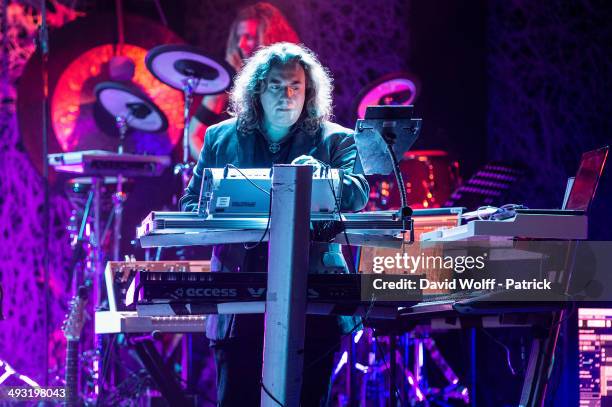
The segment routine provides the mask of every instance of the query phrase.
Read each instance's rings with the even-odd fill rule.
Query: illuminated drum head
[[[357,116],[360,120],[364,118],[367,106],[374,105],[412,105],[418,95],[419,89],[419,83],[412,75],[405,73],[394,73],[383,77],[372,83],[362,90],[357,98],[356,110]]]

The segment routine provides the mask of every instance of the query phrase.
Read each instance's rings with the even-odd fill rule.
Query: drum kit
[[[101,245],[104,241],[101,227],[101,216],[104,205],[109,206],[104,200],[103,190],[113,189],[111,218],[113,226],[112,260],[120,260],[122,213],[127,194],[124,186],[134,183],[129,177],[143,177],[158,176],[170,163],[170,157],[133,154],[126,151],[125,143],[132,132],[163,133],[168,127],[168,119],[164,113],[143,90],[133,84],[116,81],[104,81],[96,85],[94,91],[97,103],[114,121],[118,138],[116,151],[93,150],[49,154],[49,164],[59,172],[79,174],[79,178],[68,180],[68,189],[72,201],[80,207],[84,220],[90,215],[90,206],[82,204],[91,201],[93,225],[90,241],[94,260],[94,275],[100,275],[102,268],[102,258]],[[193,166],[189,158],[189,126],[191,106],[195,95],[207,95],[223,92],[229,87],[233,72],[226,63],[219,62],[205,55],[199,49],[185,45],[161,45],[150,50],[146,55],[145,63],[151,74],[166,85],[183,93],[184,109],[182,162],[175,167],[175,174],[180,174],[184,188],[190,179]],[[91,199],[78,199],[89,194]]]
[[[91,285],[91,303],[96,307],[103,303],[103,277],[105,260],[121,260],[123,209],[129,193],[142,177],[158,177],[171,165],[171,157],[164,155],[152,155],[142,154],[143,149],[135,147],[149,139],[155,145],[155,139],[165,138],[170,125],[167,114],[153,100],[159,100],[159,92],[151,94],[135,81],[125,80],[103,80],[95,85],[92,92],[95,96],[94,121],[98,131],[102,131],[112,142],[90,143],[84,140],[97,139],[87,134],[73,134],[80,142],[74,145],[82,151],[70,151],[64,147],[64,152],[48,155],[48,163],[59,173],[78,176],[68,180],[64,188],[74,209],[68,228],[70,232],[73,255],[70,265],[68,286],[74,289],[83,283]],[[182,192],[189,182],[194,164],[189,157],[189,131],[190,113],[194,97],[215,94],[225,91],[230,85],[234,71],[229,65],[209,57],[197,48],[185,45],[161,45],[150,49],[143,60],[147,70],[155,78],[168,87],[169,94],[175,89],[182,92],[184,104],[181,160],[174,168],[174,174],[181,178]],[[101,349],[97,339],[93,338],[95,349]],[[92,352],[90,358],[95,360],[97,352]],[[85,365],[97,365],[94,361]],[[95,398],[93,393],[87,397]]]

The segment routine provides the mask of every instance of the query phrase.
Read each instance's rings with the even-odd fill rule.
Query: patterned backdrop
[[[566,1],[542,2],[524,1],[497,1],[489,3],[489,12],[487,20],[487,71],[489,112],[487,116],[488,150],[491,159],[515,160],[527,165],[532,174],[519,197],[533,207],[559,207],[562,200],[566,177],[575,174],[581,153],[612,142],[612,29],[612,5],[606,1]],[[611,171],[609,167],[606,176],[600,187],[594,215],[598,222],[591,222],[591,234],[601,239],[612,239],[609,209],[612,205]]]
[[[1,12],[2,69],[0,81],[0,99],[2,106],[0,114],[0,252],[0,280],[4,293],[3,309],[6,320],[0,323],[0,358],[7,362],[20,373],[29,375],[40,383],[44,376],[44,360],[48,342],[44,329],[44,315],[45,309],[43,255],[43,185],[41,177],[32,165],[22,146],[17,125],[15,84],[26,62],[34,50],[33,38],[35,33],[37,10],[11,2],[3,2]],[[49,308],[50,351],[49,368],[53,372],[63,362],[61,325],[66,309],[67,298],[65,289],[67,260],[71,252],[65,226],[72,210],[68,201],[62,194],[52,194],[50,201],[50,224],[51,228],[49,250],[50,255]],[[57,28],[76,16],[70,9],[57,8],[55,13],[50,13],[50,25]]]
[[[536,176],[526,190],[526,199],[534,206],[552,206],[560,200],[562,180],[574,171],[580,152],[610,140],[612,106],[607,99],[612,95],[611,65],[612,45],[610,8],[605,1],[586,0],[549,2],[523,1],[457,2],[450,8],[443,2],[324,0],[288,1],[272,1],[283,10],[307,46],[312,47],[335,75],[335,113],[340,123],[353,128],[352,99],[364,85],[386,73],[413,69],[425,78],[421,109],[426,113],[424,133],[435,147],[455,146],[462,159],[474,166],[485,158],[478,151],[485,147],[490,159],[518,160],[532,165]],[[0,279],[5,295],[3,306],[7,320],[0,323],[0,356],[20,371],[42,380],[46,338],[42,329],[44,304],[41,276],[42,243],[41,234],[42,182],[21,145],[15,114],[15,82],[32,51],[35,9],[4,1],[1,8],[2,72],[0,84]],[[164,3],[171,28],[190,43],[201,47],[214,56],[222,56],[229,24],[236,9],[246,1],[184,0],[173,3],[172,9]],[[65,307],[65,269],[70,253],[66,228],[71,207],[61,191],[53,191],[51,217],[51,330],[57,332]],[[152,6],[153,2],[126,2],[129,12]],[[76,16],[59,7],[56,26]],[[148,10],[147,17],[156,18],[155,11]],[[479,8],[480,13],[471,13],[469,7]],[[480,25],[487,28],[480,32],[473,28]],[[461,129],[470,134],[462,139]],[[476,90],[465,85],[477,83]],[[476,100],[476,109],[468,102]],[[478,36],[485,48],[473,37]]]

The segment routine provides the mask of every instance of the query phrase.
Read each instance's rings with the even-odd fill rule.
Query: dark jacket
[[[357,152],[352,135],[352,131],[333,123],[326,122],[315,138],[301,133],[295,133],[286,162],[288,163],[301,155],[309,155],[328,164],[333,168],[343,169],[344,175],[341,200],[341,211],[356,211],[361,209],[368,203],[369,187],[363,175],[353,174]],[[255,138],[262,136],[255,134],[243,134],[237,132],[236,119],[231,119],[209,127],[206,132],[204,145],[192,178],[180,202],[182,211],[197,211],[201,182],[204,168],[218,168],[230,163],[240,168],[252,168],[254,160]],[[311,243],[309,258],[309,273],[347,273],[348,269],[339,244]],[[248,252],[242,244],[229,244],[214,247],[211,262],[211,272],[237,272],[244,269],[243,265]],[[232,315],[216,315],[208,318],[206,332],[209,339],[218,340],[241,335],[242,329],[237,326],[237,318]],[[354,328],[356,319],[350,318],[339,318],[341,332],[345,333]],[[241,316],[238,319],[248,319],[253,317]],[[266,271],[265,265],[258,271]]]

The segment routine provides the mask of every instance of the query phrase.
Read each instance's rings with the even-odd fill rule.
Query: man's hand
[[[305,155],[301,155],[293,160],[291,164],[306,165],[310,165],[314,167],[312,172],[316,172],[321,170],[324,166],[322,163],[311,156]]]

